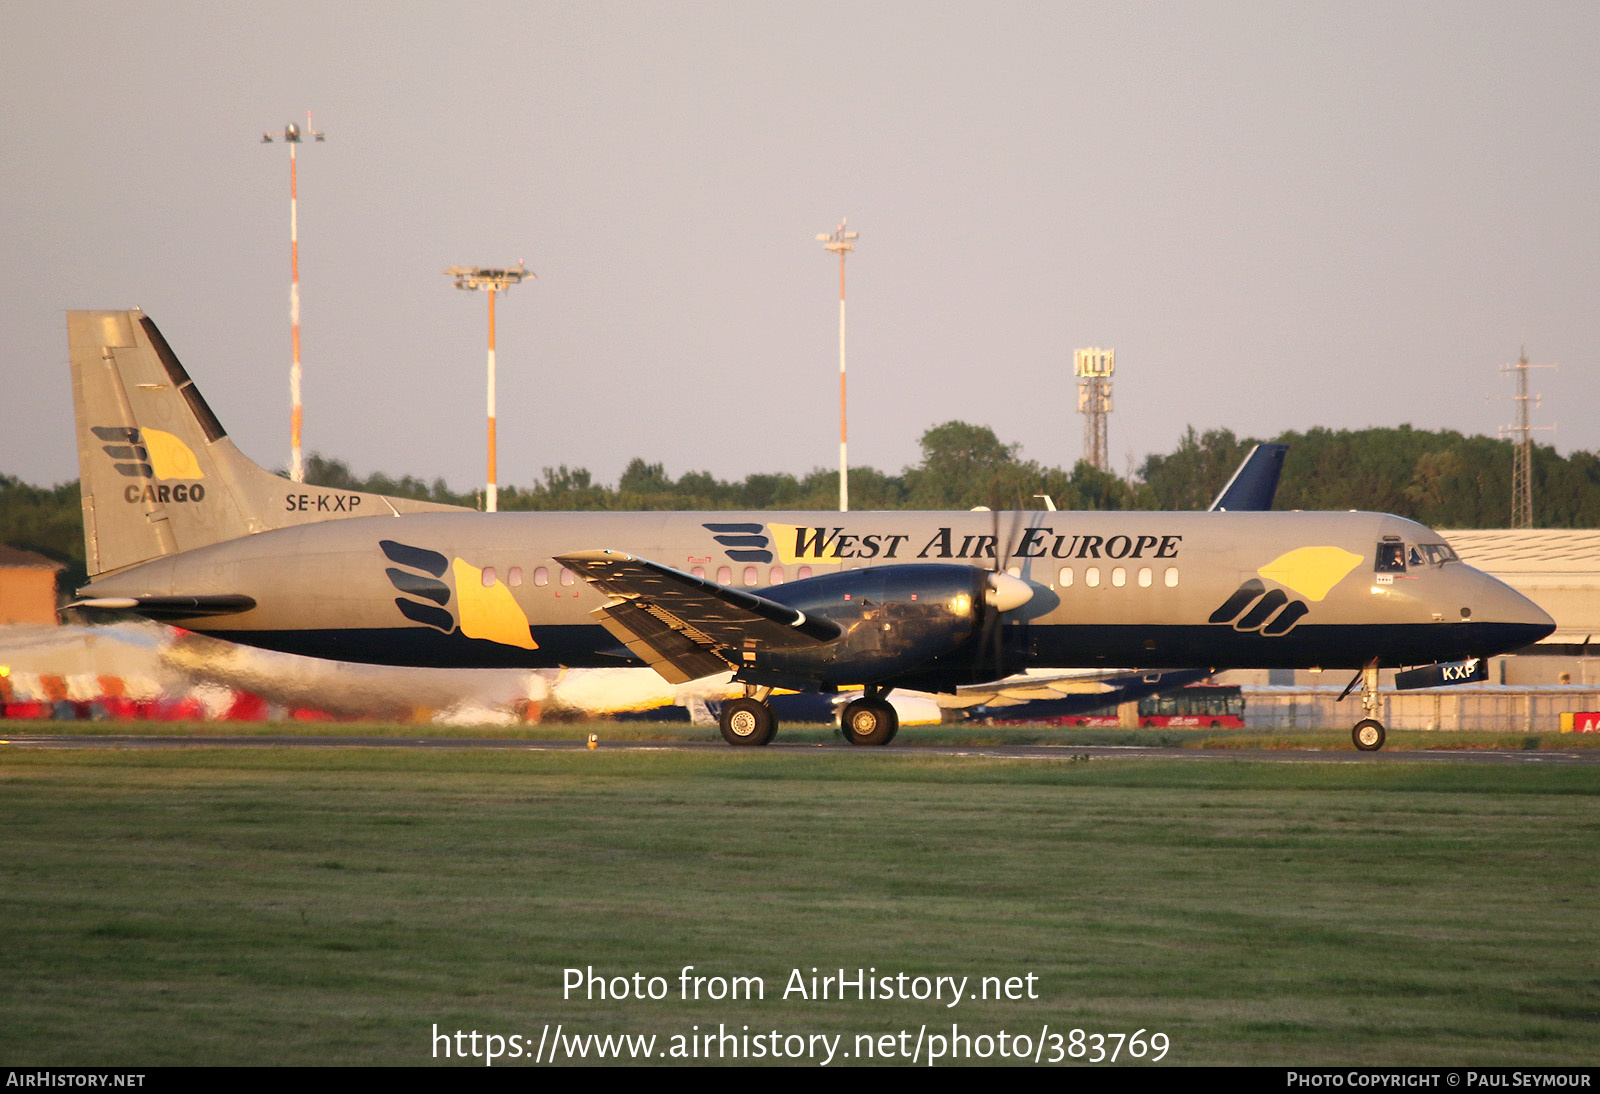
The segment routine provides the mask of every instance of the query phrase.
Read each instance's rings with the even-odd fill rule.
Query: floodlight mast
[[[846,230],[846,219],[841,217],[841,222],[832,234],[817,234],[816,239],[824,244],[825,250],[838,254],[840,266],[839,356],[840,364],[840,465],[839,512],[848,512],[846,400],[846,322],[845,299],[845,256],[854,250],[854,242],[860,233]]]
[[[290,149],[290,200],[291,270],[290,313],[292,333],[292,356],[290,376],[291,411],[291,445],[290,478],[296,482],[304,482],[304,468],[302,454],[302,412],[300,338],[300,308],[298,278],[297,184],[297,168],[296,149],[303,136],[299,127],[290,122],[283,128],[282,139]],[[325,142],[325,133],[312,127],[312,113],[308,109],[305,133],[317,142]],[[261,143],[274,143],[272,132],[262,134]]]
[[[455,278],[455,288],[463,290],[487,291],[488,296],[487,405],[487,479],[485,499],[487,512],[497,512],[496,376],[495,296],[497,292],[507,291],[511,286],[536,275],[524,269],[524,263],[520,260],[516,268],[484,268],[450,267],[444,273]]]

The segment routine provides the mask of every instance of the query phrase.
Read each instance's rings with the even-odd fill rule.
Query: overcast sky
[[[1512,382],[1497,371],[1526,345],[1545,404],[1534,416],[1561,451],[1600,449],[1600,4],[1574,3],[593,3],[102,3],[6,1],[0,42],[1,378],[0,471],[45,484],[77,477],[63,310],[141,306],[155,320],[244,452],[273,469],[288,465],[288,150],[259,136],[313,112],[328,141],[299,149],[306,446],[367,471],[442,476],[460,490],[483,480],[485,297],[453,290],[446,266],[526,263],[537,275],[498,302],[500,483],[532,483],[547,465],[585,466],[610,483],[633,456],[724,477],[837,466],[837,265],[814,238],[846,216],[861,238],[848,266],[851,461],[893,472],[919,459],[919,435],[950,418],[988,425],[1030,459],[1069,467],[1083,452],[1071,362],[1074,347],[1114,346],[1118,365],[1110,442],[1118,471],[1174,446],[1188,425],[1263,437],[1288,429],[1402,424],[1490,434],[1513,419]]]

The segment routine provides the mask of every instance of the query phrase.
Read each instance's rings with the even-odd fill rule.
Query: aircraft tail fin
[[[1209,511],[1230,511],[1235,512],[1271,510],[1288,446],[1279,444],[1258,444],[1250,452],[1232,477],[1209,507]]]
[[[290,482],[256,465],[237,449],[152,320],[137,311],[69,311],[68,326],[88,573],[93,577],[155,558],[275,528],[334,519],[450,509],[457,507]]]

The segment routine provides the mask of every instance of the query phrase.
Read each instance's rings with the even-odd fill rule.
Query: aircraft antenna
[[[1518,419],[1517,424],[1500,427],[1500,436],[1514,436],[1514,451],[1512,485],[1512,507],[1511,528],[1516,529],[1531,529],[1533,525],[1532,516],[1531,433],[1536,430],[1553,430],[1554,426],[1533,427],[1530,423],[1530,402],[1533,409],[1541,405],[1541,396],[1528,394],[1528,369],[1533,368],[1556,368],[1556,365],[1531,365],[1523,348],[1517,363],[1501,365],[1502,376],[1514,372],[1517,379],[1517,393],[1514,397],[1517,403]]]
[[[1101,471],[1109,472],[1108,418],[1112,408],[1112,378],[1115,367],[1115,350],[1093,347],[1074,351],[1074,364],[1079,386],[1078,412],[1085,416],[1083,458]]]
[[[487,268],[449,267],[444,273],[455,278],[455,288],[463,290],[488,291],[487,406],[487,483],[485,495],[485,511],[497,512],[496,366],[495,295],[508,290],[511,286],[536,275],[526,270],[520,259],[516,268]]]
[[[838,254],[840,267],[839,355],[840,369],[840,491],[839,512],[848,512],[847,458],[846,453],[846,365],[845,342],[845,256],[854,250],[854,243],[859,233],[846,230],[846,219],[841,217],[841,222],[832,234],[817,234],[816,239],[824,244],[825,250]]]
[[[292,354],[290,376],[291,414],[291,444],[290,477],[293,482],[304,482],[304,468],[302,454],[302,414],[300,336],[300,311],[298,273],[297,186],[297,167],[296,150],[304,135],[318,142],[325,142],[325,133],[313,128],[309,109],[305,131],[291,122],[285,126],[281,138],[290,149],[290,209],[291,273],[290,310],[292,341]],[[275,138],[270,131],[262,134],[261,143],[273,143]]]

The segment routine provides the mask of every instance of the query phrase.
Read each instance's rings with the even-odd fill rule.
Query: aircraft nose
[[[1457,608],[1460,620],[1494,628],[1494,645],[1500,650],[1509,650],[1532,644],[1555,632],[1556,622],[1545,610],[1527,596],[1500,580],[1480,571],[1467,567],[1475,578],[1462,589],[1461,603]]]

